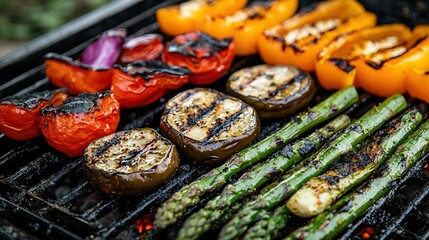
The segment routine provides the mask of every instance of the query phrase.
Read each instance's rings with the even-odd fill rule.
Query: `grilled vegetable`
[[[388,159],[397,147],[404,141],[406,137],[418,127],[423,118],[416,108],[407,112],[401,116],[391,121],[372,137],[372,142],[355,153],[345,156],[343,160],[336,163],[330,168],[330,170],[319,176],[311,179],[292,196],[287,202],[287,206],[293,214],[303,217],[312,217],[324,211],[340,196],[369,177],[374,170],[387,159]]]
[[[427,94],[429,87],[429,65],[426,56],[419,56],[420,58],[425,60],[420,63],[425,65],[423,66],[413,66],[407,73],[405,82],[406,84],[406,88],[409,94],[413,97],[424,101],[429,104],[429,94]],[[421,25],[415,27],[413,31],[414,35],[422,35],[421,41],[429,34],[429,25]],[[422,50],[428,51],[428,40],[424,40],[427,44],[422,47]]]
[[[131,63],[124,67],[120,66],[115,67],[113,75],[111,90],[115,95],[120,103],[121,108],[129,108],[145,106],[150,104],[158,100],[168,92],[180,88],[183,84],[188,83],[190,71],[186,68],[174,66],[170,66],[160,61],[138,61],[140,62]]]
[[[40,92],[30,93],[19,96],[10,96],[0,100],[0,131],[10,138],[17,140],[27,140],[38,136],[42,134],[40,126],[40,110],[45,107],[50,106],[56,106],[61,104],[66,98],[65,89],[59,89],[61,90],[50,91],[48,90]]]
[[[86,92],[91,93],[95,93],[109,88],[111,84],[113,71],[112,68],[106,67],[93,67],[82,63],[65,56],[53,53],[48,53],[45,57],[45,73],[50,82],[57,87],[66,87],[68,93],[75,94]]]
[[[270,180],[279,175],[296,163],[300,161],[303,157],[316,150],[321,146],[324,140],[328,138],[341,129],[350,124],[350,120],[348,116],[344,115],[340,115],[330,123],[311,134],[307,137],[300,140],[292,144],[288,144],[281,150],[279,155],[269,159],[265,162],[255,165],[252,169],[241,176],[235,183],[225,186],[223,192],[207,203],[204,207],[188,218],[179,232],[178,239],[195,239],[199,237],[208,230],[216,227],[214,223],[221,218],[229,220],[229,218],[223,216],[235,203],[245,197],[254,193]]]
[[[380,168],[370,179],[370,180],[357,190],[340,199],[335,205],[312,220],[311,223],[293,232],[287,239],[333,239],[335,235],[341,232],[368,209],[375,202],[390,191],[394,185],[393,182],[398,180],[423,156],[429,151],[429,121],[426,121],[417,131],[407,138],[406,142],[399,146],[393,156],[383,164]]]
[[[244,56],[257,53],[257,40],[264,30],[287,19],[293,15],[298,6],[298,0],[276,0],[278,1],[273,1],[268,4],[255,4],[242,10],[239,10],[230,15],[212,16],[207,15],[204,17],[197,19],[197,29],[218,38],[227,38],[232,37],[236,43],[235,52],[237,55]]]
[[[315,68],[318,79],[322,87],[326,89],[339,89],[351,85],[359,86],[356,78],[356,69],[354,63],[357,59],[364,57],[368,57],[375,54],[384,52],[391,48],[401,45],[411,37],[411,32],[408,27],[402,24],[391,24],[389,25],[383,25],[364,29],[339,37],[322,50],[318,55]]]
[[[164,228],[176,222],[179,217],[183,215],[186,210],[200,200],[200,196],[202,196],[209,192],[215,191],[223,186],[228,178],[242,171],[246,168],[255,164],[310,129],[342,112],[358,100],[358,95],[354,87],[349,87],[337,92],[314,107],[300,114],[289,122],[278,131],[274,133],[250,147],[243,150],[233,156],[224,164],[212,170],[195,181],[185,186],[160,206],[155,216],[154,225],[158,228]]]
[[[289,219],[291,215],[288,208],[285,206],[280,206],[273,211],[268,213],[264,218],[259,221],[247,231],[242,240],[264,239],[268,240],[271,239],[275,239],[279,237],[280,231],[285,226]]]
[[[390,48],[378,54],[371,55],[366,58],[359,58],[355,63],[357,75],[356,76],[360,87],[372,94],[379,96],[389,96],[395,93],[406,93],[406,77],[409,70],[413,68],[420,69],[429,68],[428,62],[429,60],[429,27],[423,26],[413,30],[412,37],[404,44]]]
[[[143,61],[159,59],[164,49],[163,41],[163,37],[158,34],[147,34],[139,36],[127,38],[122,46],[122,50],[120,58],[120,63],[130,63],[141,60]]]
[[[81,53],[81,59],[82,63],[94,67],[113,67],[117,60],[121,52],[122,45],[124,41],[126,34],[126,29],[121,28],[119,29],[113,29],[108,31],[104,33],[96,40],[85,48]]]
[[[186,67],[193,73],[190,77],[190,83],[197,85],[207,85],[216,81],[227,72],[231,65],[234,57],[234,49],[235,45],[232,39],[217,39],[200,32],[192,32],[176,36],[171,42],[167,43],[166,47],[162,55],[162,60],[168,64],[172,65]]]
[[[337,37],[342,34],[375,25],[377,17],[373,14],[365,11],[361,4],[354,0],[333,0],[319,3],[313,11],[299,14],[274,27],[265,30],[258,40],[258,49],[261,57],[267,64],[281,64],[297,66],[306,71],[313,71],[317,55],[326,45],[330,43]]]
[[[135,130],[118,132],[101,138],[92,142],[85,150],[83,164],[86,175],[92,184],[108,194],[129,195],[141,194],[152,190],[161,185],[173,176],[179,165],[179,156],[175,147],[169,140],[164,138],[154,130],[149,128]]]
[[[163,115],[161,118],[161,128],[164,134],[177,145],[182,147],[180,149],[185,156],[192,161],[207,164],[218,164],[223,162],[230,156],[236,152],[248,146],[258,139],[260,132],[260,122],[255,110],[251,107],[239,100],[223,94],[215,90],[196,88],[180,93],[168,101]]]
[[[104,136],[114,133],[118,125],[120,116],[119,111],[119,104],[115,96],[108,90],[101,93],[93,94],[83,93],[77,96],[65,100],[63,105],[55,107],[46,107],[41,110],[42,119],[41,120],[42,132],[49,144],[60,151],[71,157],[76,157],[82,154],[90,142]]]
[[[158,9],[156,13],[156,17],[161,30],[165,33],[171,35],[176,35],[197,30],[196,25],[197,21],[207,15],[216,16],[229,15],[242,8],[247,4],[247,0],[190,0],[179,5],[175,5],[164,8]]]
[[[227,84],[227,89],[228,93],[241,99],[255,108],[261,118],[282,118],[295,112],[308,104],[313,97],[316,91],[315,83],[310,75],[295,67],[289,66],[276,66],[261,65],[242,69],[229,76]]]
[[[343,154],[349,151],[360,142],[385,123],[389,119],[401,111],[406,107],[406,102],[403,96],[399,95],[394,95],[386,100],[377,107],[371,110],[358,120],[351,125],[331,143],[327,144],[314,154],[287,172],[283,179],[278,185],[247,204],[243,208],[234,218],[225,225],[218,236],[222,239],[232,239],[244,233],[252,223],[260,219],[265,214],[284,200],[290,196],[309,179],[322,173],[336,160]]]

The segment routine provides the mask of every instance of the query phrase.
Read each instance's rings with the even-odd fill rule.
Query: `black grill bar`
[[[63,158],[59,157],[58,155],[51,152],[47,152],[40,157],[26,165],[13,174],[8,177],[7,180],[12,183],[19,183],[25,185],[29,184],[34,178],[50,172],[50,171],[54,166],[59,164],[63,162]]]
[[[83,182],[76,187],[70,192],[57,201],[57,204],[60,206],[67,205],[65,204],[71,205],[75,205],[76,203],[81,201],[91,193],[94,191],[94,190],[90,183],[86,181]]]
[[[49,146],[42,137],[30,141],[22,142],[12,141],[0,133],[0,140],[2,144],[0,163],[1,174],[0,183],[0,216],[43,239],[120,238],[119,233],[129,232],[132,238],[140,238],[134,225],[135,221],[147,214],[154,213],[157,206],[186,184],[208,171],[207,167],[189,165],[184,158],[179,170],[172,180],[160,188],[149,194],[136,197],[123,197],[106,195],[92,187],[85,179],[81,165],[82,158],[70,159],[58,153]],[[54,88],[43,75],[42,56],[49,51],[61,53],[74,57],[97,35],[111,27],[124,27],[133,35],[159,31],[154,15],[157,8],[177,3],[184,0],[169,0],[161,2],[153,0],[117,2],[125,2],[122,13],[115,13],[111,8],[107,14],[97,12],[98,22],[94,21],[97,16],[92,16],[89,26],[76,25],[68,32],[64,30],[58,31],[45,40],[44,46],[52,45],[52,48],[40,47],[40,43],[26,48],[31,49],[29,60],[19,66],[7,61],[0,59],[0,97]],[[343,234],[342,239],[356,238],[363,227],[372,226],[377,229],[376,238],[395,238],[429,239],[429,177],[422,174],[422,166],[426,158],[419,162],[387,197],[383,198],[349,229]],[[164,108],[166,101],[178,92],[193,87],[188,85],[166,96],[156,103],[139,109],[121,110],[121,121],[118,129],[129,130],[148,126],[159,130],[159,118]],[[405,1],[397,1],[385,8],[379,7],[382,2],[362,0],[368,9],[378,13],[380,22],[404,21],[412,24],[417,16],[424,15],[422,11],[390,18],[384,15],[394,14],[405,7],[412,7],[412,3]],[[358,118],[381,99],[360,91],[360,101],[345,112],[353,118]],[[226,79],[231,73],[242,68],[262,63],[258,56],[236,58],[231,70],[221,81],[208,87],[224,90]],[[264,122],[261,139],[281,127],[288,119]],[[418,193],[409,197],[408,205],[404,205],[405,196],[399,192],[413,186],[418,188]],[[201,199],[201,203],[188,210],[185,217],[202,206],[218,192],[214,192]],[[331,93],[319,89],[313,105],[322,100]],[[418,105],[422,112],[427,113],[428,105],[410,102]],[[304,6],[315,0],[301,0],[300,4]],[[396,214],[395,207],[400,204],[400,214]],[[171,228],[173,233],[178,230],[179,224]],[[27,58],[22,49],[17,53]],[[162,232],[153,234],[164,237]],[[422,226],[419,230],[411,225]],[[56,194],[63,188],[63,194]],[[52,39],[57,42],[51,44]],[[409,194],[414,194],[410,189]]]
[[[66,165],[56,173],[52,175],[48,178],[43,180],[31,188],[29,190],[30,193],[33,193],[37,195],[43,194],[46,192],[51,190],[61,181],[68,175],[76,171],[76,169],[82,165],[82,161],[81,158],[77,158],[77,159],[71,162]]]
[[[31,212],[1,197],[0,198],[0,208],[2,209],[0,212],[0,216],[11,221],[21,225],[26,225],[28,226],[27,230],[31,231],[37,236],[41,237],[41,239],[82,239],[81,237],[55,224],[51,223]],[[15,222],[19,220],[21,222]],[[13,218],[10,217],[13,216]]]
[[[86,221],[91,222],[95,220],[101,216],[101,215],[105,214],[115,208],[120,199],[120,197],[114,196],[109,196],[108,198],[100,202],[95,206],[94,207],[87,210],[82,216]]]
[[[367,210],[363,217],[353,223],[343,234],[340,239],[343,240],[351,239],[359,234],[362,229],[369,226],[377,230],[372,238],[381,239],[391,239],[395,235],[402,233],[406,234],[407,231],[400,231],[404,226],[404,221],[406,218],[409,223],[414,218],[419,216],[419,214],[413,215],[417,212],[421,205],[426,204],[426,213],[422,214],[427,216],[425,220],[424,218],[426,228],[422,233],[422,235],[411,239],[428,239],[423,237],[429,235],[429,220],[427,217],[429,213],[429,185],[428,176],[424,176],[422,169],[422,167],[426,162],[429,157],[429,153],[420,161],[397,183],[392,191],[390,191],[388,195],[382,198]],[[405,194],[415,194],[412,198],[404,202],[400,198]],[[412,192],[408,192],[413,185],[415,187]],[[407,236],[401,236],[400,239],[402,238],[407,239]],[[414,184],[409,184],[411,182]]]

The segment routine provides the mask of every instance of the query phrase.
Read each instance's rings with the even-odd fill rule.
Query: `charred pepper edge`
[[[85,70],[92,71],[107,71],[113,68],[105,67],[96,67],[82,63],[82,62],[75,60],[67,56],[62,55],[55,53],[49,53],[42,57],[46,60],[51,60],[61,62],[69,65],[74,67],[78,67]]]

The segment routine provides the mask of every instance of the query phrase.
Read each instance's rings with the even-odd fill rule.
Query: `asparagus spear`
[[[364,139],[381,126],[389,119],[401,111],[406,107],[406,102],[403,96],[397,94],[387,99],[381,104],[368,112],[357,121],[351,125],[330,144],[326,144],[316,153],[299,164],[288,172],[280,183],[274,188],[245,205],[241,211],[232,218],[222,229],[219,235],[219,239],[232,239],[243,234],[248,229],[249,225],[258,220],[268,211],[280,203],[292,194],[307,181],[311,178],[320,174],[326,170],[332,162],[355,147],[359,141]]]
[[[363,181],[382,163],[390,156],[400,143],[402,143],[409,134],[416,129],[422,120],[422,115],[414,108],[391,121],[370,138],[368,138],[359,150],[351,153],[346,156],[339,162],[333,164],[330,170],[319,176],[311,179],[302,187],[288,200],[287,206],[293,214],[298,208],[298,216],[307,217],[309,212],[316,212],[312,207],[316,206],[318,211],[317,214],[329,207],[338,197],[350,189]],[[249,229],[245,236],[262,236],[262,234],[268,238],[276,234],[285,227],[286,223],[283,219],[288,218],[284,215],[278,216],[274,215],[267,219],[265,218],[258,221],[253,227]],[[286,206],[282,205],[273,212],[278,212]],[[276,219],[280,220],[273,224]],[[269,224],[269,228],[265,227]],[[301,214],[303,212],[308,214]]]
[[[355,87],[347,87],[335,93],[314,107],[296,116],[277,132],[271,135],[234,155],[222,165],[212,170],[195,181],[185,186],[160,206],[156,214],[154,223],[155,227],[163,229],[170,225],[175,223],[179,217],[183,215],[188,208],[200,201],[200,197],[207,193],[221,188],[229,177],[240,172],[244,169],[255,164],[283,146],[303,133],[323,122],[335,116],[346,109],[358,100],[358,95]]]
[[[281,150],[279,155],[267,160],[267,161],[254,166],[250,171],[244,174],[233,184],[227,185],[224,189],[222,193],[207,203],[205,207],[201,209],[189,217],[180,230],[178,235],[178,239],[196,239],[207,231],[215,227],[214,223],[219,219],[230,206],[244,197],[254,193],[257,190],[265,183],[274,177],[279,175],[299,161],[305,156],[317,149],[322,145],[323,141],[331,136],[336,132],[350,124],[350,118],[345,115],[341,115],[322,128],[318,129],[307,137],[300,140],[292,144],[288,144]]]
[[[341,232],[351,223],[367,210],[370,206],[390,191],[393,185],[391,183],[401,178],[419,159],[429,151],[429,121],[426,121],[418,130],[407,139],[405,143],[399,146],[391,158],[381,165],[380,169],[371,177],[369,181],[355,191],[343,197],[335,203],[333,207],[314,218],[308,225],[298,229],[285,239],[333,239],[335,235]]]
[[[370,176],[373,171],[382,163],[389,158],[396,148],[404,141],[407,136],[416,129],[421,122],[423,118],[417,109],[412,109],[399,117],[391,121],[384,127],[371,137],[373,141],[365,147],[359,150],[358,153],[349,154],[341,161],[333,165],[330,170],[319,176],[311,179],[307,182],[287,201],[287,206],[293,214],[302,217],[312,217],[326,210],[338,197]]]
[[[254,226],[249,229],[243,238],[245,240],[252,240],[256,239],[261,240],[265,239],[268,240],[278,238],[281,230],[285,226],[291,215],[289,209],[284,205],[277,208],[273,211],[267,214],[262,220],[257,222]]]

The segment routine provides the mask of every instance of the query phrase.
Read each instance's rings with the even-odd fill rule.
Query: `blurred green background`
[[[113,0],[0,0],[0,56],[5,54],[25,42],[52,30],[77,17],[101,6]]]

